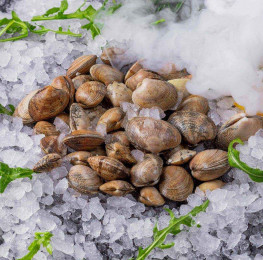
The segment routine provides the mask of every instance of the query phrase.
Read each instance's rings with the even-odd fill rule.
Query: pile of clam
[[[238,114],[232,118],[218,129],[213,122],[207,115],[209,108],[208,101],[202,97],[188,94],[184,84],[192,78],[185,70],[177,71],[173,65],[171,71],[163,70],[156,72],[145,69],[140,60],[131,66],[126,74],[110,65],[112,60],[116,60],[121,52],[114,48],[109,48],[104,50],[101,56],[102,64],[96,64],[97,56],[93,55],[81,56],[72,63],[67,72],[67,76],[60,76],[54,79],[50,85],[29,93],[16,108],[15,115],[23,119],[24,124],[36,123],[34,127],[34,133],[46,135],[41,141],[41,148],[46,155],[33,167],[35,172],[46,172],[68,162],[72,165],[67,176],[70,187],[83,194],[94,194],[100,191],[115,196],[122,196],[133,191],[140,201],[149,206],[162,206],[165,202],[164,198],[176,201],[183,201],[193,192],[195,185],[204,191],[208,189],[212,190],[223,186],[224,182],[218,179],[230,169],[226,149],[231,140],[238,137],[245,140],[263,126],[261,116],[248,117],[244,114]],[[121,108],[123,102],[133,103],[139,109],[145,109],[156,108],[165,113],[163,120],[150,117],[137,116],[129,118]],[[69,126],[70,130],[65,136],[57,130],[53,123],[55,118],[62,120]],[[195,148],[201,143],[210,148],[197,153]],[[142,156],[137,158],[132,151],[141,151]]]

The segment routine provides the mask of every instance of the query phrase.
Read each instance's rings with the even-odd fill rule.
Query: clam
[[[88,116],[84,109],[77,103],[73,103],[70,108],[70,125],[71,131],[80,130],[87,130],[90,125],[90,121]]]
[[[103,184],[99,187],[100,191],[115,196],[124,196],[129,193],[133,192],[135,190],[134,188],[129,182],[121,180],[112,180],[114,181],[110,181]]]
[[[35,90],[31,92],[26,96],[22,100],[18,105],[15,111],[13,116],[16,116],[22,118],[23,123],[26,124],[33,123],[34,121],[34,119],[30,116],[28,108],[29,103],[31,99],[38,91],[39,90]]]
[[[179,112],[175,112],[169,117],[168,122],[178,129],[186,141],[190,144],[196,145],[197,144],[202,141],[212,140],[216,137],[217,131],[217,129],[214,123],[210,118],[203,114],[198,112],[184,111],[177,111]]]
[[[97,80],[104,83],[107,86],[115,81],[118,82],[123,82],[123,80],[124,76],[122,72],[108,65],[104,64],[96,64],[91,67],[90,72],[91,75],[94,80]]]
[[[72,167],[71,168],[68,174],[68,178],[69,186],[79,192],[85,194],[95,194],[99,191],[99,187],[101,186],[103,182],[96,172],[87,166],[83,165],[76,165]]]
[[[205,114],[209,111],[209,106],[208,101],[206,98],[196,95],[191,95],[184,99],[179,108],[180,111],[192,111],[199,112]]]
[[[56,129],[55,125],[49,122],[45,121],[39,121],[39,123],[38,121],[34,127],[34,133],[37,134],[44,134],[46,136],[51,136],[49,135],[57,136],[61,133],[57,130]]]
[[[170,150],[165,151],[163,154],[164,158],[166,161],[176,153],[181,150],[186,149],[188,148],[184,147],[186,146],[181,144],[176,147]]]
[[[262,117],[258,116],[249,116],[243,113],[239,113],[230,118],[227,122],[222,125],[218,132],[217,138],[216,142],[219,148],[226,150],[227,150],[228,146],[233,139],[239,138],[243,141],[247,141],[249,137],[255,134],[259,129],[263,128],[263,121]]]
[[[106,131],[108,132],[120,129],[122,124],[122,121],[125,115],[125,114],[120,107],[115,107],[106,111],[100,118],[97,124],[98,126],[101,125],[101,124],[106,126]]]
[[[132,101],[132,91],[128,88],[127,88],[125,84],[116,82],[112,82],[114,83],[108,85],[107,88],[107,92],[106,97],[110,99],[111,103],[116,107],[119,107],[122,102],[127,102],[131,103]]]
[[[155,207],[161,206],[165,204],[165,200],[164,199],[157,189],[154,187],[145,187],[140,190],[140,192],[139,201],[144,204],[148,206],[157,206]]]
[[[138,61],[132,65],[128,71],[125,76],[125,81],[135,74],[141,69],[143,69],[143,66],[141,64],[141,60]]]
[[[151,154],[147,154],[142,161],[132,167],[131,172],[131,181],[134,186],[139,187],[149,186],[153,186],[159,182],[160,177],[162,173],[163,162],[161,158],[159,156]]]
[[[92,156],[106,156],[106,152],[105,149],[101,146],[97,146],[97,147],[93,149],[90,151],[88,152],[90,152]]]
[[[124,163],[131,164],[137,163],[134,157],[132,155],[129,147],[121,143],[117,142],[112,142],[114,143],[106,144],[106,150],[107,156],[117,159]]]
[[[71,105],[74,101],[75,89],[74,85],[72,81],[69,77],[65,76],[58,76],[52,81],[51,86],[55,87],[55,88],[64,90],[65,91],[69,94],[69,108]]]
[[[84,107],[88,107],[89,108],[97,106],[103,99],[106,94],[106,87],[101,83],[97,81],[89,81],[91,82],[87,82],[81,85],[76,92],[76,93],[75,97],[77,102],[82,104]]]
[[[69,121],[69,115],[63,112],[63,113],[58,114],[60,115],[55,116],[59,118],[62,120],[69,126],[70,122],[69,123],[70,119]]]
[[[89,164],[103,179],[108,181],[127,178],[130,174],[128,169],[118,160],[117,159],[105,156],[94,156],[88,158],[88,162]]]
[[[77,151],[81,151],[92,150],[96,148],[96,147],[100,145],[104,142],[104,138],[98,133],[96,131],[88,130],[76,130],[71,133],[71,134],[67,136],[63,139],[63,143],[70,147],[71,148]]]
[[[189,195],[193,192],[194,185],[193,180],[190,174],[183,168],[179,166],[168,166],[164,168],[164,169],[161,182],[160,181],[159,187],[160,193],[165,197],[171,200],[176,201],[185,201]]]
[[[205,150],[199,153],[191,160],[190,165],[189,165],[192,172],[193,177],[201,181],[206,181],[213,180],[225,174],[230,168],[230,166],[228,162],[228,154],[226,151],[215,149],[208,149],[210,150]]]
[[[58,136],[56,136],[50,135],[52,136],[47,136],[43,137],[40,141],[40,146],[41,148],[46,154],[55,153],[62,155],[66,155],[67,151],[67,150],[66,146],[62,143],[59,143],[58,138]]]
[[[82,56],[73,61],[66,73],[69,78],[73,78],[75,77],[77,73],[84,74],[89,72],[91,67],[96,63],[97,56],[95,55],[84,55],[86,56]]]
[[[218,180],[211,180],[213,181],[208,181],[203,183],[198,186],[199,189],[205,193],[208,190],[212,191],[216,189],[222,188],[226,183],[222,182],[224,181]]]
[[[55,168],[60,166],[62,162],[61,157],[60,155],[55,153],[50,153],[52,154],[48,154],[43,157],[34,165],[33,170],[35,172],[47,172]]]
[[[32,97],[29,102],[28,106],[28,110],[30,115],[33,119],[35,121],[39,121],[49,119],[54,117],[59,114],[65,109],[69,102],[69,96],[68,92],[64,91],[65,90],[55,88],[52,86],[46,86],[46,87],[39,89]]]
[[[165,111],[174,107],[177,103],[177,92],[173,85],[165,81],[147,78],[142,81],[142,83],[139,83],[137,87],[132,94],[132,99],[133,103],[141,107],[142,108],[151,108],[157,106],[161,108],[161,109]]]
[[[185,76],[189,75],[186,69],[178,70],[175,65],[176,64],[171,63],[168,63],[163,66],[164,67],[157,72],[166,80],[176,79],[185,77]]]
[[[181,142],[181,136],[178,130],[166,121],[153,119],[154,118],[142,117],[135,117],[128,121],[126,127],[126,133],[130,142],[140,149],[148,151],[152,153],[156,153],[173,148],[177,147]]]
[[[83,84],[90,81],[93,81],[92,77],[89,75],[79,75],[75,77],[72,80],[73,83],[76,90]]]
[[[73,152],[68,154],[67,156],[66,154],[65,160],[70,162],[71,164],[76,165],[88,165],[87,159],[92,156],[93,156],[91,152],[83,151],[76,151],[78,152]]]
[[[167,164],[170,165],[181,165],[189,161],[196,155],[196,151],[185,149],[181,149],[183,150],[180,150],[171,155],[167,161]]]
[[[108,65],[115,64],[113,63],[117,62],[123,58],[123,54],[125,53],[125,50],[117,47],[110,47],[108,48],[104,48],[102,53],[100,57],[103,62],[104,63]]]
[[[138,84],[142,82],[145,78],[153,79],[162,80],[162,77],[158,74],[155,72],[149,70],[141,69],[132,76],[127,79],[125,83],[127,87],[131,89],[133,91],[137,88]]]
[[[105,142],[106,144],[115,143],[113,142],[118,142],[126,146],[129,146],[130,144],[129,140],[128,139],[127,135],[125,131],[119,131],[115,132],[111,134],[107,135]]]

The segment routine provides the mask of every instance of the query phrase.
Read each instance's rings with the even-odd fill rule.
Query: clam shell
[[[84,55],[86,56],[82,56],[73,61],[73,63],[72,63],[67,71],[67,75],[69,78],[73,78],[75,77],[77,73],[84,74],[89,72],[91,67],[96,63],[97,56],[95,55]]]
[[[152,153],[156,153],[173,148],[177,147],[181,142],[181,136],[178,130],[166,121],[153,119],[154,118],[142,117],[135,117],[128,121],[126,128],[126,133],[130,142],[140,149],[148,151]]]
[[[226,183],[222,182],[224,181],[218,180],[211,180],[213,181],[208,181],[203,183],[198,186],[199,189],[205,193],[206,193],[207,190],[214,191],[212,190],[218,189],[223,187]]]
[[[70,153],[64,157],[65,160],[70,162],[71,164],[76,165],[88,165],[88,163],[87,159],[92,156],[93,156],[91,152],[83,151],[79,151],[71,153]]]
[[[32,97],[30,101],[28,106],[28,110],[30,115],[34,120],[35,121],[39,121],[49,119],[54,117],[62,112],[67,106],[69,102],[69,94],[65,91],[61,89],[57,89],[51,86],[47,86],[43,88],[38,90]]]
[[[72,81],[76,90],[83,84],[90,81],[93,81],[92,77],[89,75],[80,75],[76,76],[76,77],[72,79]]]
[[[67,150],[66,146],[62,143],[59,143],[58,138],[58,136],[53,136],[54,135],[50,136],[46,136],[40,140],[40,146],[43,151],[47,154],[52,153],[56,153],[62,155],[66,155],[67,151]]]
[[[156,207],[161,206],[165,204],[165,200],[164,199],[157,189],[154,187],[145,187],[140,190],[140,192],[139,201],[144,204],[148,206],[154,206]]]
[[[57,130],[56,129],[55,125],[49,122],[45,121],[39,121],[39,123],[38,121],[34,127],[34,134],[44,134],[46,136],[51,136],[49,135],[57,136],[61,133]]]
[[[69,121],[69,115],[65,113],[62,113],[56,116],[56,117],[60,118],[62,120],[69,126],[70,122],[69,123],[70,119]]]
[[[184,168],[177,166],[168,166],[164,168],[164,169],[161,182],[160,181],[159,187],[160,193],[165,197],[171,200],[176,201],[185,201],[189,195],[193,192],[194,185],[193,180],[191,176]]]
[[[157,72],[166,80],[176,79],[186,77],[188,75],[189,75],[186,69],[179,70],[177,69],[175,64],[171,63],[168,63],[163,66],[164,67]]]
[[[208,101],[206,98],[196,95],[191,95],[184,99],[180,106],[178,110],[183,111],[193,111],[205,114],[209,111],[209,106]]]
[[[105,141],[106,144],[110,144],[116,142],[118,142],[126,146],[129,146],[130,144],[129,140],[128,139],[127,135],[125,131],[118,131],[111,134],[108,134]]]
[[[198,112],[183,111],[179,111],[174,113],[169,117],[168,122],[178,129],[186,141],[191,144],[195,145],[202,141],[212,140],[216,137],[217,131],[217,129],[214,123],[210,118],[203,114]]]
[[[87,130],[90,125],[90,121],[88,116],[84,109],[77,103],[73,103],[70,108],[70,125],[71,131],[80,130]]]
[[[99,189],[103,182],[102,181],[95,171],[88,167],[83,165],[76,165],[72,167],[71,168],[68,174],[68,178],[69,186],[79,192],[85,194],[94,194],[98,193]]]
[[[84,106],[89,108],[97,106],[103,99],[106,94],[106,88],[102,83],[95,81],[89,81],[91,82],[87,82],[81,85],[76,92],[76,96],[75,97],[77,102],[82,104]]]
[[[178,151],[170,156],[168,160],[167,159],[167,164],[170,165],[181,165],[189,161],[196,155],[196,151],[185,149],[181,149],[183,150]]]
[[[90,165],[103,179],[108,181],[128,178],[130,174],[128,169],[118,160],[110,157],[102,156],[96,156],[88,158],[88,161]]]
[[[143,69],[143,67],[141,63],[142,61],[140,60],[138,61],[132,65],[128,71],[125,76],[125,83],[126,81],[126,80],[133,76],[135,74],[141,69]]]
[[[97,80],[104,83],[107,86],[115,81],[118,82],[123,82],[124,76],[122,72],[108,65],[104,64],[95,64],[97,65],[93,65],[90,70],[90,73],[93,79]]]
[[[62,162],[61,157],[60,155],[55,153],[50,153],[52,154],[48,154],[43,157],[34,165],[33,170],[35,172],[47,172],[55,168],[60,166]]]
[[[133,186],[129,183],[127,181],[119,180],[114,180],[105,183],[101,185],[99,189],[103,192],[114,196],[124,196],[129,193],[133,192],[135,190]]]
[[[139,83],[137,87],[132,94],[132,99],[133,103],[141,107],[142,108],[151,108],[156,106],[161,108],[161,109],[165,111],[174,107],[177,103],[177,92],[173,85],[167,82],[159,80],[146,78],[141,82],[143,83]]]

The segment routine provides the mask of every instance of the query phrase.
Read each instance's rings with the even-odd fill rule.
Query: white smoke
[[[263,0],[207,0],[204,4],[205,8],[199,10],[202,6],[202,1],[186,1],[180,13],[180,18],[189,17],[180,23],[176,14],[167,8],[157,14],[153,14],[154,7],[152,1],[132,0],[134,1],[125,0],[121,8],[111,17],[107,16],[102,34],[108,41],[113,39],[122,42],[129,43],[130,53],[138,58],[145,58],[150,64],[152,69],[158,69],[167,62],[173,62],[180,68],[186,67],[189,73],[193,74],[193,79],[188,83],[187,88],[191,93],[202,95],[209,98],[216,98],[222,96],[233,96],[236,102],[246,107],[246,111],[250,114],[254,114],[259,111],[263,111],[263,73],[259,68],[263,63]],[[165,17],[166,22],[155,26],[150,23]]]

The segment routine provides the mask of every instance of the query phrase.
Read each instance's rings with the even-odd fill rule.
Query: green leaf
[[[46,11],[46,13],[42,16],[46,16],[46,17],[52,14],[56,13],[61,9],[58,7],[54,7]]]
[[[15,107],[14,106],[10,104],[8,105],[9,109],[6,108],[0,104],[0,114],[5,114],[11,116],[12,116],[15,110]]]
[[[158,230],[157,225],[157,223],[153,228],[154,240],[151,245],[150,245],[144,249],[143,248],[139,248],[138,255],[136,259],[138,260],[142,260],[146,259],[146,258],[154,248],[158,248],[163,249],[171,248],[175,244],[173,242],[168,244],[164,244],[164,242],[168,234],[173,234],[175,235],[181,232],[180,226],[183,225],[191,226],[195,225],[195,222],[192,217],[196,216],[198,213],[203,212],[205,211],[209,204],[208,200],[201,205],[194,208],[187,214],[178,218],[176,218],[173,212],[169,209],[164,209],[170,214],[170,218],[169,225],[165,228],[161,230]]]
[[[154,25],[157,25],[166,21],[165,19],[161,19],[154,22],[150,24]]]
[[[50,240],[53,235],[52,233],[48,232],[36,232],[35,235],[35,240],[28,246],[29,253],[23,257],[17,260],[32,260],[33,258],[41,248],[41,245],[46,248],[49,254],[52,254],[52,247],[50,243]]]
[[[229,145],[228,150],[228,160],[231,167],[237,168],[243,171],[248,174],[251,179],[256,182],[263,182],[263,171],[259,169],[250,167],[245,163],[240,160],[240,152],[237,150],[233,148],[234,144],[238,143],[242,145],[244,144],[242,140],[238,138],[238,139],[233,140]]]
[[[28,177],[28,178],[32,179],[33,170],[26,168],[21,168],[19,167],[15,168],[11,168],[6,164],[2,162],[0,162],[0,177],[1,175],[0,184],[0,193],[3,193],[9,183],[16,179],[20,178],[24,178]]]
[[[62,0],[61,3],[60,7],[59,12],[63,14],[68,8],[68,4],[67,0]]]

